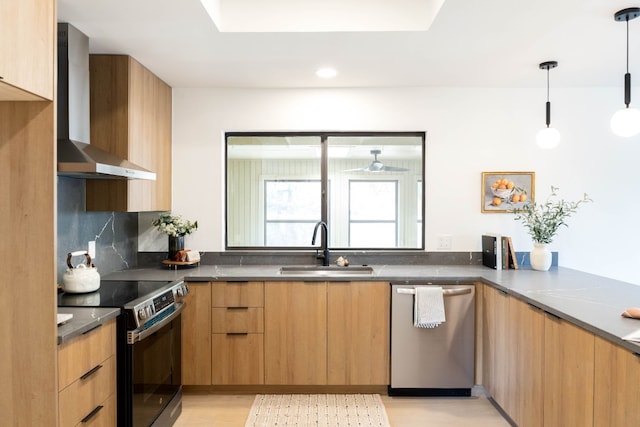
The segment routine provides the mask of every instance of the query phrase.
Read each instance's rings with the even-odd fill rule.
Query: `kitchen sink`
[[[282,266],[280,269],[280,274],[287,275],[300,275],[323,276],[343,276],[347,275],[349,276],[354,275],[367,276],[372,275],[374,270],[371,266],[364,265],[343,267],[337,266],[327,266],[305,265],[300,266]]]

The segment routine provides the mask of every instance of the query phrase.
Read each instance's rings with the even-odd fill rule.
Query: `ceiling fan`
[[[399,167],[389,166],[385,166],[382,162],[377,159],[377,155],[381,154],[381,150],[377,149],[374,149],[369,152],[374,156],[374,159],[367,167],[348,170],[344,172],[356,172],[360,171],[365,172],[402,172],[407,171],[410,169]]]

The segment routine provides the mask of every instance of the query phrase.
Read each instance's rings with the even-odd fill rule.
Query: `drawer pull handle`
[[[230,333],[226,333],[226,335],[231,336],[243,336],[248,335],[248,332],[228,332]]]
[[[552,318],[559,321],[563,319],[561,317],[554,314],[545,310],[545,313],[551,317]]]
[[[227,310],[248,310],[249,307],[243,306],[239,306],[235,307],[227,307]]]
[[[94,374],[104,366],[102,365],[98,365],[93,368],[80,377],[80,379],[84,380],[88,378]]]
[[[86,423],[98,413],[103,407],[104,406],[100,405],[93,410],[85,417],[81,420],[82,423]]]
[[[89,333],[102,326],[102,324],[99,324],[94,327],[82,333],[82,335],[85,335]]]

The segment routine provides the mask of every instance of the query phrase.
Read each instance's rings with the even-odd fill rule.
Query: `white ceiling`
[[[58,0],[58,21],[71,23],[90,37],[91,53],[114,53],[131,55],[173,87],[265,87],[269,88],[334,87],[460,86],[475,87],[545,87],[546,72],[538,68],[539,62],[559,60],[558,68],[551,70],[551,87],[622,86],[625,69],[625,24],[613,20],[614,12],[629,7],[640,7],[640,0],[446,0],[428,31],[342,32],[260,32],[219,32],[199,0]],[[640,82],[640,19],[630,22],[630,68],[636,87]],[[338,68],[338,76],[330,80],[319,80],[314,73],[316,69],[328,65]]]

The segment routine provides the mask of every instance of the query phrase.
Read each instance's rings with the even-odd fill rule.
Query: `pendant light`
[[[626,73],[624,79],[624,87],[625,103],[626,107],[616,112],[611,118],[610,125],[613,132],[617,135],[623,137],[631,137],[640,133],[640,111],[634,108],[629,108],[631,97],[631,76],[629,72],[629,21],[640,16],[640,8],[635,7],[621,10],[614,14],[614,20],[619,21],[626,22],[627,27],[626,32]]]
[[[547,90],[546,113],[546,127],[539,131],[536,138],[538,146],[544,149],[551,149],[557,147],[561,138],[560,134],[558,130],[550,126],[551,106],[549,99],[549,70],[558,66],[558,61],[548,61],[539,64],[539,68],[547,71]]]

